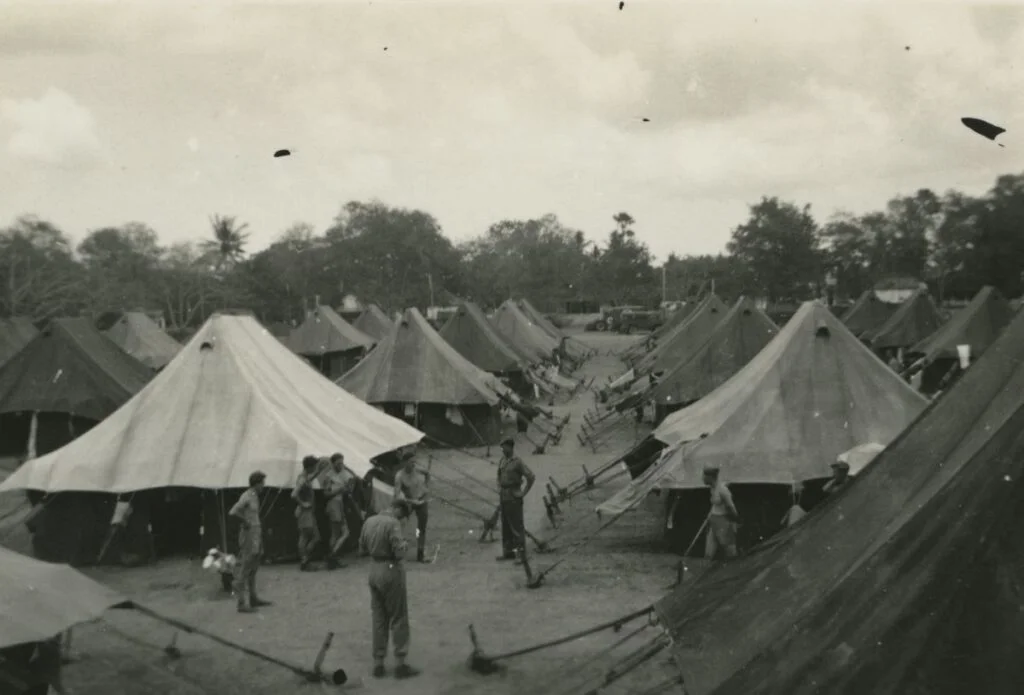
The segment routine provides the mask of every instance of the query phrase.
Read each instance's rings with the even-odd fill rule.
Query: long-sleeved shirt
[[[407,549],[407,543],[402,532],[401,522],[388,510],[368,518],[364,523],[360,536],[360,554],[369,555],[376,559],[398,561],[404,557]]]

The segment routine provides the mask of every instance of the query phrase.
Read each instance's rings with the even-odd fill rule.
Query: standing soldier
[[[373,643],[372,647],[374,663],[373,676],[378,679],[385,675],[385,666],[389,637],[393,636],[394,653],[397,664],[395,674],[397,678],[408,678],[418,675],[419,671],[405,663],[410,641],[410,630],[408,616],[406,574],[402,562],[408,547],[402,532],[402,521],[409,516],[409,506],[395,497],[390,508],[368,518],[362,528],[359,545],[361,555],[372,557],[372,563],[368,580],[371,597]]]
[[[719,468],[710,466],[704,469],[703,474],[704,483],[710,488],[711,509],[707,519],[708,527],[705,550],[705,559],[714,560],[720,548],[726,557],[730,559],[737,557],[737,526],[739,518],[730,490],[720,478]]]
[[[427,493],[427,484],[425,476],[415,469],[415,454],[411,451],[405,451],[403,455],[403,464],[401,469],[396,473],[394,483],[395,498],[406,502],[415,513],[417,521],[417,561],[421,563],[428,562],[425,558],[426,534],[428,518]]]
[[[535,482],[535,475],[520,458],[514,455],[514,441],[509,437],[500,443],[503,455],[499,462],[497,477],[499,492],[503,554],[496,559],[500,561],[515,559],[517,549],[525,558],[525,529],[523,507],[523,501]],[[524,477],[526,481],[526,486],[523,490]]]
[[[324,476],[326,501],[326,510],[331,529],[330,546],[328,550],[327,569],[334,569],[345,566],[337,560],[342,548],[350,536],[346,520],[344,500],[350,477],[347,473],[344,466],[344,456],[340,453],[336,453],[331,456],[328,467]]]
[[[260,515],[260,494],[264,487],[266,475],[258,470],[249,475],[249,487],[230,510],[229,515],[240,520],[238,561],[236,565],[234,590],[237,598],[237,608],[239,613],[254,613],[258,607],[273,605],[268,601],[264,601],[258,598],[255,584],[256,574],[262,558],[263,548]]]
[[[298,546],[301,571],[309,571],[312,554],[320,540],[319,531],[317,527],[314,502],[315,498],[312,485],[316,476],[318,460],[315,456],[306,456],[302,462],[303,470],[299,475],[292,493],[292,497],[296,503],[296,515],[299,539]]]

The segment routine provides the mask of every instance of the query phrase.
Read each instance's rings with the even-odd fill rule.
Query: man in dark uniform
[[[238,613],[254,613],[258,607],[273,605],[268,601],[262,601],[257,595],[255,582],[256,574],[262,558],[263,550],[262,532],[260,516],[260,494],[264,488],[266,474],[256,471],[249,475],[249,486],[229,512],[230,516],[240,520],[238,560],[235,569],[235,579],[234,590],[236,595]]]
[[[516,549],[525,557],[525,530],[523,510],[523,501],[535,482],[535,475],[520,458],[514,455],[514,441],[508,438],[500,443],[503,455],[498,464],[497,480],[499,491],[503,554],[496,559],[500,561],[514,559]],[[527,487],[522,487],[525,478]]]
[[[407,550],[407,544],[402,531],[402,521],[409,516],[410,508],[404,501],[394,499],[390,508],[368,518],[363,525],[359,542],[360,555],[372,557],[372,563],[368,579],[371,598],[373,640],[374,678],[382,678],[385,674],[385,660],[387,652],[389,637],[393,636],[394,653],[397,664],[395,674],[397,678],[408,678],[418,675],[418,670],[408,665],[405,660],[409,649],[410,631],[408,616],[406,574],[402,561]]]
[[[299,475],[292,493],[292,497],[296,503],[296,517],[299,537],[298,546],[301,571],[309,571],[311,567],[311,556],[320,540],[320,536],[315,516],[314,495],[312,484],[317,475],[318,459],[314,456],[307,456],[302,460],[303,470]]]

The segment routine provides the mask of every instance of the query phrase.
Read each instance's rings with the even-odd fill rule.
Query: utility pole
[[[666,275],[667,263],[663,263],[662,268],[662,303],[663,307],[667,299],[667,282]]]
[[[427,276],[430,298],[430,305],[431,307],[435,306],[434,288],[432,280],[432,274],[427,272]]]

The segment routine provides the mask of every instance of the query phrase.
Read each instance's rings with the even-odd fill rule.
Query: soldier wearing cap
[[[703,476],[704,482],[710,489],[711,509],[707,520],[708,526],[705,550],[705,558],[712,561],[721,549],[727,558],[737,557],[736,529],[739,519],[738,513],[733,501],[731,493],[725,483],[721,481],[719,467],[704,467]]]
[[[360,554],[373,558],[368,579],[371,598],[373,642],[372,647],[374,663],[373,676],[379,678],[385,676],[385,666],[389,637],[393,637],[393,648],[397,664],[395,675],[399,678],[408,678],[417,675],[419,671],[405,663],[410,641],[407,598],[406,575],[402,561],[407,550],[407,544],[402,531],[402,521],[409,516],[410,509],[407,503],[396,498],[388,509],[368,518],[363,525],[359,541]]]
[[[821,488],[825,494],[830,496],[844,487],[850,481],[849,472],[849,464],[843,461],[837,461],[831,464],[833,472],[833,478]]]
[[[514,441],[509,437],[500,443],[503,455],[498,464],[497,480],[499,491],[503,554],[496,559],[500,561],[514,559],[516,550],[525,555],[525,530],[523,508],[523,501],[535,482],[535,475],[520,458],[514,455]],[[525,490],[523,486],[524,478],[526,482]]]
[[[269,601],[261,600],[257,595],[255,582],[263,551],[262,531],[259,513],[260,509],[260,494],[264,488],[265,474],[259,470],[249,475],[249,486],[229,512],[230,516],[240,520],[238,560],[236,564],[234,589],[237,600],[237,610],[242,613],[253,613],[259,607],[272,605]]]

